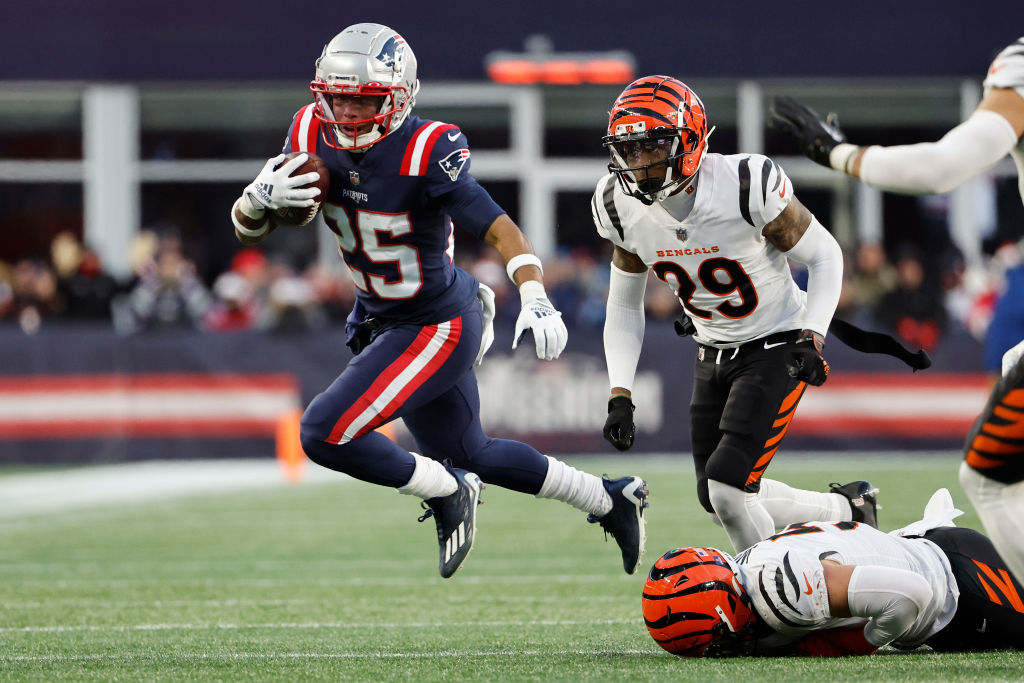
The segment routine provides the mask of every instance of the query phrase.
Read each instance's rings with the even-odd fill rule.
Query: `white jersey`
[[[1013,89],[1024,98],[1024,36],[999,53],[993,61],[989,69],[983,84],[986,93],[992,88],[1004,88]],[[1018,174],[1018,187],[1022,201],[1024,203],[1024,137],[1022,137],[1014,149],[1010,153],[1016,165]]]
[[[932,589],[932,599],[910,628],[893,641],[896,646],[915,647],[946,626],[952,619],[956,611],[959,592],[947,556],[937,545],[925,539],[901,537],[856,522],[805,522],[791,525],[778,534],[755,544],[735,557],[741,568],[741,578],[757,613],[776,633],[762,643],[769,648],[795,641],[812,631],[866,623],[864,618],[837,618],[831,616],[822,560],[827,559],[846,565],[877,566],[907,570],[926,578]]]
[[[793,185],[779,165],[763,155],[723,155],[708,153],[698,171],[693,208],[684,220],[675,219],[658,201],[648,206],[624,192],[612,173],[599,180],[591,206],[598,233],[624,250],[637,255],[676,294],[696,328],[697,341],[719,347],[730,347],[780,331],[806,328],[806,295],[793,280],[786,256],[761,236],[763,227],[777,217],[793,198]]]

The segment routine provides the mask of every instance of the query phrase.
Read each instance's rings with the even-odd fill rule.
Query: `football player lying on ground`
[[[555,360],[566,346],[567,329],[544,291],[541,262],[518,227],[471,175],[468,142],[457,126],[411,115],[419,85],[415,55],[402,36],[384,25],[364,23],[350,26],[332,38],[316,61],[312,103],[297,111],[287,136],[283,152],[316,153],[330,172],[329,192],[321,210],[357,287],[357,301],[347,326],[348,344],[356,355],[327,389],[311,401],[301,420],[301,443],[309,458],[322,466],[423,499],[424,519],[434,516],[440,549],[439,572],[449,578],[461,565],[473,546],[481,481],[542,498],[561,500],[589,514],[619,544],[624,570],[633,574],[643,552],[647,485],[638,477],[603,480],[542,454],[525,443],[487,437],[481,429],[477,380],[473,371],[493,339],[493,293],[453,263],[453,220],[498,250],[522,296],[512,349],[526,330],[532,331],[539,359]],[[238,239],[249,244],[261,241],[274,229],[277,211],[313,206],[318,189],[302,187],[318,179],[318,172],[292,174],[306,159],[302,154],[282,165],[285,155],[272,158],[235,204],[231,213]],[[408,452],[375,429],[400,417],[409,428],[422,454]],[[341,523],[373,524],[372,509],[361,519]]]
[[[823,165],[850,174],[875,187],[895,192],[918,194],[947,192],[1009,155],[1017,166],[1019,195],[1024,203],[1024,36],[1002,50],[991,63],[983,83],[983,98],[969,118],[935,142],[893,146],[860,146],[847,143],[833,116],[823,119],[811,109],[790,98],[778,98],[773,105],[772,122],[798,140],[805,155]],[[961,483],[995,545],[1019,580],[1024,582],[1024,449],[1019,445],[1024,437],[1024,421],[1019,413],[1024,409],[1024,377],[1004,382],[974,429],[960,472]],[[1003,363],[1004,377],[1021,356],[1022,346],[1007,351]],[[1002,350],[1014,343],[1012,339],[1003,343]]]
[[[925,645],[940,651],[970,651],[1024,647],[1024,590],[1011,576],[988,538],[974,530],[956,527],[951,520],[959,515],[946,488],[933,493],[922,520],[887,534],[859,523],[800,522],[732,557],[714,548],[686,548],[669,551],[654,564],[643,591],[643,615],[650,634],[665,650],[681,656],[771,655],[836,656],[868,654],[887,644],[903,650]]]
[[[807,386],[824,384],[830,369],[821,352],[840,294],[843,267],[840,246],[796,196],[792,183],[778,163],[758,154],[721,155],[707,152],[709,124],[703,102],[689,86],[669,76],[646,76],[629,84],[612,105],[604,144],[610,155],[609,173],[598,182],[591,206],[598,233],[614,245],[603,339],[611,390],[603,436],[621,451],[634,444],[633,383],[644,336],[644,298],[649,269],[672,290],[686,311],[676,327],[698,341],[693,396],[689,407],[691,443],[699,502],[725,530],[735,550],[746,548],[789,523],[808,519],[855,520],[876,526],[876,491],[867,481],[833,484],[830,492],[803,491],[763,477],[780,445]],[[808,291],[802,291],[791,276],[790,261],[808,267]]]

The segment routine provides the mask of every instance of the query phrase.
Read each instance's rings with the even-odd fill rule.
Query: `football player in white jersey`
[[[802,151],[814,161],[847,173],[881,189],[911,194],[947,192],[1010,154],[1017,168],[1019,191],[1024,202],[1024,36],[1001,51],[990,65],[985,80],[983,98],[972,115],[937,142],[887,147],[846,144],[844,135],[832,121],[823,120],[812,110],[790,98],[776,99],[772,114],[775,122],[799,139]],[[1016,423],[998,414],[999,395],[1018,390],[1024,378],[1017,378],[1011,385],[996,389],[991,404],[968,438],[969,445],[960,472],[960,480],[998,550],[1019,579],[1024,581],[1024,450],[1004,444],[993,454],[984,439]],[[1002,364],[1004,379],[1024,353],[1024,341],[1005,353]],[[1017,427],[1018,438],[1024,437],[1024,427]],[[999,432],[996,438],[1008,436]]]
[[[791,522],[807,519],[856,520],[876,525],[874,489],[866,481],[834,486],[831,493],[801,491],[762,477],[783,438],[807,384],[822,385],[830,371],[820,352],[841,291],[843,254],[831,235],[795,197],[792,184],[782,169],[769,158],[754,154],[722,155],[707,153],[708,123],[702,101],[686,84],[668,76],[648,76],[630,83],[613,104],[604,144],[611,154],[610,173],[599,181],[591,204],[597,231],[614,245],[603,340],[612,394],[603,435],[619,450],[631,448],[634,438],[632,388],[644,333],[644,297],[649,268],[676,294],[686,313],[678,325],[690,325],[698,347],[693,395],[690,408],[692,449],[701,504],[725,530],[737,551],[749,546]],[[808,266],[808,292],[801,291],[790,273],[789,260]]]
[[[686,548],[669,551],[655,563],[645,584],[642,601],[645,622],[652,636],[664,649],[681,656],[734,655],[775,655],[838,656],[871,653],[885,645],[911,650],[925,643],[936,650],[949,651],[1024,648],[1024,588],[1011,577],[991,542],[977,531],[956,527],[951,520],[962,513],[954,508],[948,491],[940,488],[926,506],[924,519],[887,534],[857,522],[800,522],[732,557],[713,548]]]

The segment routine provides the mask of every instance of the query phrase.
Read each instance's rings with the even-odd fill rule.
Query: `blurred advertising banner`
[[[13,328],[0,328],[0,463],[98,462],[163,458],[280,457],[283,439],[297,441],[297,417],[303,407],[338,375],[351,357],[341,329],[301,334],[165,332],[120,336],[102,327],[49,327],[30,337]],[[936,367],[916,374],[890,358],[857,354],[836,343],[826,350],[834,371],[826,385],[806,391],[783,448],[835,450],[849,447],[886,449],[959,448],[970,425],[984,405],[991,380],[977,369],[978,362],[956,365],[972,348],[948,348],[935,355]],[[491,436],[521,440],[549,453],[616,453],[601,437],[609,393],[600,330],[571,333],[569,350],[555,363],[536,360],[530,339],[513,354],[510,330],[499,329],[495,343],[478,372],[484,430]],[[634,388],[637,429],[635,452],[689,453],[689,406],[694,359],[694,343],[674,336],[669,325],[650,324]],[[388,434],[410,449],[416,449],[408,433],[396,423]]]

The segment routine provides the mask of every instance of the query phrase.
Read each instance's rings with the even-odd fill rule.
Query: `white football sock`
[[[728,536],[733,545],[735,551],[739,552],[773,534],[774,530],[773,520],[759,500],[758,494],[747,493],[742,490],[715,480],[709,480],[708,484],[710,501]]]
[[[416,462],[413,474],[408,483],[397,489],[399,493],[417,496],[424,499],[447,496],[455,493],[458,487],[458,483],[448,470],[439,462],[415,453],[411,453]]]
[[[580,510],[600,517],[608,513],[612,508],[613,503],[600,478],[577,469],[549,456],[545,456],[549,462],[548,470],[540,490],[535,497],[558,500],[567,503]]]
[[[771,517],[776,528],[781,528],[795,522],[814,521],[852,521],[852,511],[849,500],[840,494],[797,489],[779,481],[763,478],[758,498]]]
[[[1024,582],[1024,482],[1006,484],[990,479],[969,466],[966,462],[962,462],[959,473],[959,480],[972,503],[989,537],[998,552],[1019,582]]]

